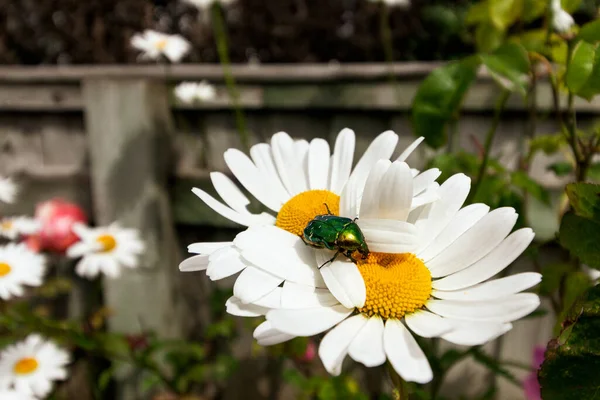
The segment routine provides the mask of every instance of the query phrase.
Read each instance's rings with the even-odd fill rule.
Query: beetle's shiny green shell
[[[309,222],[303,233],[303,238],[306,243],[314,247],[335,250],[349,257],[353,252],[357,251],[364,256],[368,255],[369,251],[364,235],[355,221],[349,218],[341,217],[333,215],[319,215]]]

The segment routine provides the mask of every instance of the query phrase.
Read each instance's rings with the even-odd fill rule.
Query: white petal
[[[280,210],[281,203],[277,196],[273,195],[270,189],[267,185],[267,179],[260,172],[251,159],[242,152],[236,149],[228,149],[224,154],[225,161],[228,167],[234,175],[245,188],[258,200],[266,206],[274,211]]]
[[[518,216],[512,208],[507,207],[494,210],[485,216],[475,225],[461,236],[440,254],[431,260],[426,262],[427,267],[429,268],[433,277],[441,277],[455,273],[467,267],[482,258],[489,253],[503,241],[509,234],[517,220]]]
[[[387,171],[380,183],[379,188],[379,206],[377,218],[398,220],[405,221],[410,211],[413,198],[413,179],[410,172],[410,169],[406,163],[402,162],[394,162]]]
[[[229,314],[237,316],[246,317],[254,317],[264,315],[269,311],[269,309],[252,304],[243,304],[238,298],[231,296],[226,302],[226,310]]]
[[[463,270],[457,273],[433,282],[433,288],[440,290],[455,290],[465,288],[477,284],[490,278],[501,271],[513,262],[529,245],[533,239],[534,235],[533,231],[529,228],[522,228],[508,236],[502,243],[486,256],[474,264]]]
[[[440,199],[439,190],[439,184],[436,182],[434,182],[423,192],[413,197],[411,206],[410,210],[412,211],[418,208],[423,206],[437,201]]]
[[[364,235],[370,251],[398,253],[412,252],[416,249],[418,237],[415,225],[403,221],[380,219],[359,219],[357,222]]]
[[[207,254],[209,255],[215,251],[220,249],[224,247],[230,246],[234,243],[230,242],[200,242],[198,243],[193,243],[188,246],[188,252],[198,254]]]
[[[274,224],[275,218],[269,214],[263,213],[259,215],[247,214],[241,214],[224,205],[202,190],[198,188],[193,188],[192,192],[197,196],[208,206],[216,212],[226,218],[241,225],[247,226],[265,224]]]
[[[335,306],[292,310],[280,309],[272,310],[267,313],[267,320],[271,322],[272,326],[276,329],[284,333],[297,336],[310,336],[318,334],[327,330],[341,321],[353,312],[353,309],[349,309],[340,304]]]
[[[426,189],[441,175],[441,171],[437,168],[434,168],[424,171],[415,177],[413,181],[413,195],[418,195]]]
[[[363,326],[367,323],[367,319],[360,315],[356,315],[345,320],[325,335],[319,347],[319,355],[326,370],[332,375],[336,376],[341,373],[342,363],[348,352],[348,348]]]
[[[331,169],[329,189],[336,194],[341,192],[349,178],[353,162],[355,143],[355,136],[354,131],[346,128],[339,133],[337,137],[331,162]]]
[[[230,247],[219,250],[219,253],[214,253],[209,256],[209,266],[207,270],[207,276],[214,281],[226,278],[235,274],[243,270],[247,265],[242,260],[237,250],[233,248]]]
[[[359,186],[355,178],[348,181],[343,190],[340,196],[340,205],[339,203],[340,216],[344,216],[346,217],[353,218],[359,215],[359,205],[362,195],[362,191],[363,187]]]
[[[420,144],[424,139],[424,137],[419,137],[404,150],[397,159],[396,161],[404,162]]]
[[[265,248],[288,248],[293,247],[299,243],[303,244],[301,239],[297,236],[280,228],[270,225],[272,226],[259,226],[248,229],[238,234],[233,243],[239,248],[244,250],[248,249]]]
[[[511,323],[471,323],[467,324],[461,321],[458,328],[451,331],[441,336],[445,340],[458,345],[471,346],[482,345],[504,334],[513,328]],[[452,322],[456,325],[456,320]]]
[[[329,263],[320,269],[321,274],[327,287],[340,303],[348,308],[363,307],[366,300],[366,286],[356,264],[348,260],[340,260],[336,259],[331,263]],[[317,262],[320,266],[331,258],[330,252],[317,252]]]
[[[350,357],[368,367],[373,367],[381,365],[386,362],[386,355],[384,350],[383,341],[384,324],[381,318],[377,316],[369,318],[363,316],[368,322],[362,327],[358,334],[351,343],[348,352]]]
[[[479,301],[473,302],[453,300],[429,300],[425,306],[433,312],[444,317],[458,319],[473,321],[490,322],[510,322],[521,318],[527,315],[536,309],[540,303],[539,297],[531,293],[519,293],[502,299],[487,301]]]
[[[424,310],[418,310],[405,316],[405,320],[406,324],[413,332],[422,337],[430,338],[433,337],[438,337],[448,332],[454,328],[449,321],[437,315]]]
[[[395,149],[399,137],[392,131],[385,131],[376,137],[369,146],[355,167],[349,179],[356,179],[358,184],[362,186],[366,180],[371,170],[379,160],[389,160]]]
[[[237,279],[234,285],[234,296],[240,299],[245,304],[250,303],[263,297],[280,285],[284,280],[253,267],[247,267],[242,272]]]
[[[271,142],[273,158],[283,184],[292,196],[302,192],[308,190],[308,183],[306,177],[303,172],[302,166],[298,159],[298,154],[296,153],[293,139],[286,132],[280,132],[273,135]]]
[[[246,206],[251,203],[247,198],[231,180],[231,179],[221,172],[211,172],[210,175],[211,181],[215,189],[219,195],[228,206],[239,213],[248,213]]]
[[[258,268],[280,278],[298,283],[315,286],[322,286],[323,282],[320,278],[318,270],[313,263],[309,265],[298,258],[298,255],[294,248],[282,248],[275,251],[267,252],[262,249],[248,249],[242,251],[242,257],[252,263]]]
[[[289,309],[324,307],[332,306],[338,304],[339,302],[331,293],[328,289],[321,289],[286,281],[283,285],[281,292],[281,307]]]
[[[489,300],[505,297],[520,292],[538,284],[542,278],[541,274],[537,273],[529,272],[514,275],[503,278],[490,281],[474,286],[454,291],[434,290],[432,294],[435,298],[450,300],[460,300],[466,301]]]
[[[359,211],[360,215],[360,218],[378,218],[379,202],[379,191],[380,183],[391,164],[390,160],[380,160],[375,165],[370,172],[366,181]]]
[[[479,203],[477,204],[472,204],[463,208],[457,212],[450,222],[438,235],[426,248],[418,253],[419,257],[428,262],[443,251],[459,237],[465,232],[472,227],[487,214],[489,210],[489,206]],[[419,232],[420,238],[427,237],[427,229],[423,227],[423,230]],[[431,219],[436,217],[427,217]]]
[[[274,163],[270,145],[265,143],[260,143],[251,147],[250,152],[252,159],[258,169],[265,178],[267,184],[271,190],[272,195],[276,197],[279,201],[279,203],[284,204],[291,196],[282,183]]]
[[[255,305],[269,309],[281,308],[282,287],[278,287],[263,297],[253,302]]]
[[[401,322],[397,320],[390,319],[386,321],[384,332],[384,346],[387,357],[395,370],[405,381],[421,383],[423,384],[431,381],[433,374],[426,357],[414,338]]]
[[[456,174],[447,179],[440,187],[438,193],[441,199],[434,204],[429,215],[428,219],[418,223],[424,234],[420,246],[420,251],[426,247],[448,224],[461,207],[466,199],[470,189],[470,178],[463,174]]]
[[[209,255],[197,255],[186,259],[179,264],[179,270],[183,272],[187,272],[200,271],[204,270],[208,267],[209,263]]]
[[[278,344],[290,340],[296,336],[286,334],[273,329],[269,321],[265,321],[254,330],[253,337],[257,340],[258,344],[264,346],[268,346]]]
[[[308,156],[308,168],[309,186],[311,190],[319,189],[328,190],[329,165],[330,161],[330,151],[329,144],[323,139],[318,138],[312,140],[310,144]]]

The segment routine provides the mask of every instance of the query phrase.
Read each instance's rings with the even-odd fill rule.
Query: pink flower
[[[60,253],[64,253],[68,247],[80,240],[72,231],[73,224],[78,222],[86,224],[87,218],[82,208],[75,204],[59,199],[53,199],[36,205],[35,218],[42,224],[39,233],[29,236],[26,240],[29,247],[36,251],[42,251],[46,250]]]
[[[310,340],[309,340],[307,344],[305,352],[302,356],[298,358],[299,361],[308,363],[313,361],[316,355],[316,346],[314,342]]]
[[[540,390],[540,386],[538,381],[537,372],[544,360],[544,355],[546,348],[543,346],[535,346],[533,353],[533,360],[532,367],[536,370],[528,375],[523,382],[523,387],[525,394],[526,400],[542,400]]]

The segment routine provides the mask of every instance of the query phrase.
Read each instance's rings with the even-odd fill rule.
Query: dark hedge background
[[[148,0],[0,0],[0,64],[56,64],[135,63],[137,54],[129,45],[130,36],[147,28],[172,33],[180,33],[192,42],[194,49],[184,62],[218,62],[208,15],[199,15],[196,9],[182,1]],[[258,59],[261,63],[326,62],[334,60],[342,62],[384,61],[384,54],[380,38],[379,5],[365,0],[239,0],[226,10],[232,62],[245,62]],[[405,9],[396,8],[391,13],[395,60],[439,60],[457,58],[472,51],[472,39],[462,22],[466,9],[473,0],[412,0],[412,7]]]

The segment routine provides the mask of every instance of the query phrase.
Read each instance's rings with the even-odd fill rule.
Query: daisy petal
[[[400,155],[396,160],[397,161],[404,162],[420,144],[424,139],[424,137],[419,137],[419,138],[412,142]]]
[[[340,216],[344,216],[346,217],[353,218],[359,215],[359,207],[360,197],[362,194],[362,187],[359,187],[355,179],[348,181],[343,190],[340,196],[340,205],[339,203]]]
[[[236,249],[229,247],[221,250],[217,254],[216,252],[209,256],[209,266],[207,270],[207,276],[214,281],[226,278],[235,274],[243,270],[247,266],[241,259],[240,255]]]
[[[437,168],[433,168],[422,172],[414,178],[413,183],[413,195],[418,195],[426,189],[432,184],[434,183],[437,178],[441,175],[441,171]]]
[[[502,242],[509,234],[517,220],[518,216],[513,208],[505,207],[494,210],[485,216],[474,226],[462,235],[443,252],[426,263],[431,272],[433,277],[440,277],[449,275],[457,272],[465,268],[484,257]]]
[[[331,169],[329,189],[334,193],[340,193],[348,180],[352,167],[355,144],[355,132],[349,129],[343,129],[338,135],[337,137],[331,162]]]
[[[289,192],[285,188],[280,179],[272,157],[271,146],[265,143],[260,143],[251,147],[250,154],[253,161],[260,172],[266,180],[267,184],[271,190],[272,195],[276,197],[280,204],[284,204],[291,196]]]
[[[286,281],[283,285],[281,292],[281,307],[288,309],[324,307],[332,306],[338,304],[339,302],[331,293],[328,289],[320,289],[310,286],[308,286]]]
[[[356,337],[352,341],[349,347],[348,352],[351,358],[360,363],[368,367],[373,367],[381,365],[386,362],[386,355],[384,350],[383,341],[384,324],[381,318],[377,316],[371,317],[361,317],[367,319],[367,323],[363,326]]]
[[[471,346],[482,345],[506,333],[512,329],[512,324],[508,323],[475,323],[467,324],[461,322],[458,329],[455,329],[443,335],[442,338],[447,341],[458,345]]]
[[[386,321],[384,332],[384,347],[387,357],[395,370],[405,381],[411,382],[415,382],[423,384],[431,381],[433,374],[426,357],[414,338],[401,322],[397,320],[390,319]]]
[[[258,268],[283,279],[302,284],[316,286],[323,286],[323,281],[321,280],[317,269],[299,259],[298,255],[294,248],[281,248],[276,251],[266,252],[261,249],[253,249],[243,250],[242,257],[252,263]]]
[[[183,272],[187,272],[200,271],[204,270],[208,267],[209,263],[209,255],[197,255],[192,257],[188,258],[179,264],[179,270]]]
[[[514,232],[505,239],[502,243],[486,256],[474,264],[459,272],[439,280],[434,281],[432,285],[434,289],[443,290],[456,290],[468,287],[477,284],[486,280],[497,274],[513,262],[529,245],[533,239],[534,235],[533,231],[529,228],[524,228]]]
[[[308,170],[309,186],[311,190],[320,189],[325,190],[327,189],[329,173],[330,153],[329,144],[324,139],[313,139],[310,143],[308,158]]]
[[[379,206],[377,218],[398,220],[402,221],[406,220],[410,211],[413,198],[413,180],[408,165],[403,162],[393,162],[381,180],[379,187]]]
[[[214,188],[223,201],[232,209],[242,214],[248,213],[246,206],[251,203],[248,199],[232,181],[231,179],[221,172],[210,172],[210,178]]]
[[[340,304],[332,307],[325,307],[302,309],[293,310],[279,309],[269,311],[266,316],[274,328],[284,333],[297,336],[312,336],[325,331],[343,320],[353,312],[353,309],[349,309]]]
[[[366,286],[356,264],[348,260],[336,260],[322,267],[320,271],[324,281],[327,287],[340,303],[348,308],[363,307],[366,300]],[[328,261],[331,257],[330,252],[317,252],[317,264],[321,265]]]
[[[367,319],[360,315],[356,315],[345,320],[325,335],[319,347],[319,355],[326,370],[332,375],[336,376],[341,373],[342,363],[348,352],[348,348],[353,340],[358,334],[362,327],[366,325]]]
[[[188,246],[188,252],[198,254],[205,254],[209,255],[215,251],[220,249],[224,247],[230,246],[234,243],[230,242],[200,242],[198,243],[194,243]]]
[[[505,298],[491,301],[481,301],[473,302],[453,300],[429,300],[426,305],[429,310],[443,317],[473,321],[490,322],[510,322],[521,318],[527,315],[536,309],[540,303],[539,297],[531,293],[519,293]]]
[[[365,184],[362,199],[360,206],[360,218],[371,218],[375,219],[378,218],[379,202],[379,191],[380,183],[392,163],[388,160],[379,160],[372,169],[369,174]]]
[[[240,299],[244,304],[251,303],[263,297],[280,285],[284,280],[273,275],[253,267],[247,267],[242,272],[237,279],[234,285],[234,296]]]
[[[229,314],[237,316],[246,317],[255,317],[264,315],[270,310],[267,308],[261,307],[254,304],[243,304],[240,300],[233,296],[226,301],[226,310]]]
[[[467,301],[488,300],[502,298],[520,292],[536,285],[541,281],[542,275],[538,273],[529,272],[514,275],[503,278],[490,281],[474,286],[455,291],[434,290],[432,294],[435,298],[450,300],[460,300]]]
[[[280,132],[273,135],[271,143],[274,161],[282,181],[287,190],[292,196],[302,192],[308,190],[308,183],[302,170],[302,166],[298,159],[298,154],[296,153],[293,139],[286,132]]]
[[[424,310],[419,310],[417,311],[406,315],[405,318],[406,325],[415,333],[420,336],[425,338],[438,337],[448,332],[454,328],[449,321],[437,315]]]
[[[359,185],[364,185],[371,170],[380,160],[389,160],[395,149],[399,136],[392,131],[385,131],[376,137],[371,143],[363,155],[359,160],[350,176],[350,179],[356,179]]]
[[[295,336],[286,334],[273,329],[269,321],[265,321],[257,327],[253,332],[253,336],[257,341],[259,345],[264,346],[268,346],[277,344],[282,343],[289,340],[294,338]]]

